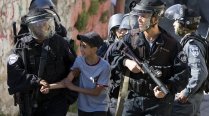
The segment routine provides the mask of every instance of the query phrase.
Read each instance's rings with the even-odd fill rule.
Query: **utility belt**
[[[129,85],[130,83],[129,89],[133,91],[135,93],[139,95],[137,96],[152,97],[156,97],[154,96],[154,92],[153,90],[156,85],[149,83],[148,82],[148,81],[143,79],[139,80],[134,79],[130,78],[130,80]]]

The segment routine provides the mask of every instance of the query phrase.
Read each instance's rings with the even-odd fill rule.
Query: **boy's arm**
[[[65,86],[63,82],[64,81],[60,81],[60,82],[50,84],[49,86],[51,86],[48,88],[53,89],[65,88]]]
[[[71,70],[67,77],[65,78],[61,81],[56,83],[50,84],[50,89],[53,89],[64,88],[70,83],[71,83],[74,78],[74,77],[78,77],[80,73],[80,70],[76,68],[76,69]]]
[[[86,88],[82,88],[74,85],[75,84],[70,83],[72,84],[68,84],[67,87],[72,90],[75,91],[79,92],[80,93],[87,94],[93,96],[98,96],[105,87],[104,85],[98,85],[94,88],[90,89]]]

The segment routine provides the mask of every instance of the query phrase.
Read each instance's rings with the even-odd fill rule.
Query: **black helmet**
[[[136,4],[136,6],[132,9],[133,13],[150,13],[154,15],[154,16],[158,16],[158,17],[162,16],[162,15],[164,12],[165,7],[165,3],[160,0],[141,0],[140,2]]]
[[[60,27],[60,21],[61,21],[59,16],[55,10],[55,6],[53,2],[50,0],[32,0],[29,7],[29,12],[30,10],[39,9],[45,9],[49,11],[47,12],[51,12],[49,13],[53,14],[56,24],[58,27],[59,29]]]
[[[132,15],[129,13],[124,15],[121,23],[119,29],[124,29],[129,30],[138,28],[138,19],[137,21],[138,17],[134,15]]]
[[[51,0],[32,0],[29,7],[29,10],[36,8],[47,8],[54,9],[55,5],[54,4]]]
[[[112,29],[113,29],[117,27],[119,28],[120,25],[124,14],[120,13],[116,14],[115,14],[110,17],[108,25],[108,35],[110,36]]]
[[[199,24],[201,18],[200,15],[193,10],[188,8],[184,5],[178,4],[171,6],[166,10],[164,16],[165,14],[165,17],[171,20],[177,20],[181,23],[185,25],[190,25],[197,24],[195,25]]]

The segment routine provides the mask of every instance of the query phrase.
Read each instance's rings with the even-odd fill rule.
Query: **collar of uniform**
[[[164,41],[161,35],[163,34],[159,34],[159,35],[153,42],[154,44],[159,45],[164,45]],[[140,38],[143,38],[144,42],[147,41],[148,42],[146,39],[144,34],[142,32],[140,35]],[[144,44],[144,43],[143,42],[143,44]]]
[[[164,42],[164,37],[161,35],[166,34],[168,33],[164,30],[164,29],[159,26],[158,27],[160,31],[161,32],[156,40],[156,44],[159,45],[164,45],[165,41]]]
[[[155,41],[156,45],[162,45],[160,46],[164,45],[164,40],[161,35],[162,34],[160,34]]]

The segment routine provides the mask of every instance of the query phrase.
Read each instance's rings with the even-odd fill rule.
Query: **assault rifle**
[[[158,77],[163,73],[160,71],[154,70],[154,69],[153,67],[149,67],[148,63],[146,62],[140,62],[135,55],[130,49],[126,43],[122,40],[122,41],[125,46],[125,47],[122,51],[124,54],[125,55],[127,56],[131,59],[135,61],[139,66],[142,66],[142,68],[152,79],[163,93],[167,95],[169,92],[168,88],[156,77]]]

